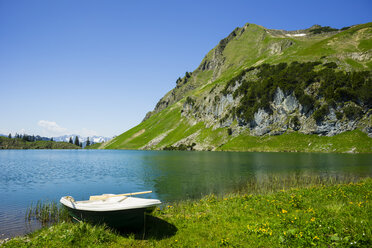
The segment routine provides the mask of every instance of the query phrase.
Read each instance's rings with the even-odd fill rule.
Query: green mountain
[[[168,92],[157,104],[154,110],[148,113],[142,123],[108,142],[102,144],[99,148],[112,149],[173,149],[257,151],[316,151],[351,152],[372,152],[372,81],[371,77],[372,61],[372,22],[344,28],[340,30],[316,25],[308,29],[294,31],[272,30],[253,24],[248,24],[236,29],[207,54],[195,71],[186,73],[184,77],[177,79],[175,88]]]

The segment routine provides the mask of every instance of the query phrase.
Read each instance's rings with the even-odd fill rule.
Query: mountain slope
[[[334,150],[342,152],[352,150],[362,152],[371,152],[372,148],[367,134],[372,135],[371,98],[372,87],[371,76],[372,62],[372,23],[352,26],[346,30],[333,31],[316,25],[308,29],[295,31],[271,30],[250,23],[236,29],[207,54],[197,69],[176,81],[176,87],[166,94],[158,103],[153,111],[148,113],[142,123],[100,147],[108,149],[185,149],[210,150],[250,150],[239,142],[233,142],[241,138],[253,140],[262,135],[276,135],[293,132],[331,136],[347,131],[359,129],[365,133],[352,132],[360,144],[364,142],[365,148],[358,148],[353,139],[343,148]],[[299,134],[297,138],[308,144],[308,136]],[[312,151],[319,151],[324,148],[312,149],[308,148]],[[325,139],[313,141],[322,143]],[[326,143],[332,142],[330,138]]]

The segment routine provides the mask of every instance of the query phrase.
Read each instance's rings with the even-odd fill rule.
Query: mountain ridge
[[[277,135],[289,132],[298,132],[306,134],[316,134],[332,136],[347,131],[358,129],[372,136],[370,102],[368,96],[360,98],[363,92],[372,92],[370,71],[372,67],[372,23],[349,26],[343,30],[336,30],[329,27],[313,26],[307,29],[291,31],[267,29],[256,24],[248,24],[236,29],[218,43],[203,59],[197,69],[192,72],[186,72],[184,77],[176,80],[176,87],[159,100],[153,111],[147,114],[142,123],[107,143],[101,148],[138,149],[164,149],[181,147],[200,150],[216,150],[240,135],[258,136],[267,135]],[[295,74],[303,68],[308,68],[302,72],[307,75],[308,81]],[[311,108],[305,112],[306,100]],[[354,117],[352,110],[359,114]],[[327,78],[336,77],[336,81]],[[340,85],[334,82],[342,80]]]
[[[277,55],[287,48],[292,45],[293,39],[300,41],[305,37],[286,37],[285,34],[296,34],[305,32],[307,35],[312,30],[318,27],[317,25],[313,25],[311,28],[292,31],[269,29],[267,29],[259,25],[247,23],[241,28],[235,28],[233,32],[223,39],[205,56],[200,64],[192,74],[189,80],[187,75],[178,82],[176,88],[171,90],[162,98],[158,102],[154,110],[147,114],[144,120],[148,119],[152,113],[156,113],[173,103],[181,99],[184,94],[211,80],[212,81],[216,80],[221,71],[226,71],[221,68],[224,60],[222,54],[229,42],[241,36],[249,27],[260,32],[260,34],[254,34],[257,36],[255,40],[264,40],[267,34],[273,35],[282,39],[280,42],[274,42],[269,46],[265,47],[271,50],[271,55]],[[327,38],[343,31],[334,31],[332,32],[317,34],[310,34],[310,38],[316,40],[320,37]],[[245,66],[258,65],[265,62],[265,60],[261,60],[253,57],[253,61]],[[351,26],[351,29],[360,26],[368,25],[371,28],[371,22],[366,24],[356,25]],[[212,78],[208,78],[209,74],[212,69],[213,73]],[[180,91],[180,94],[176,93],[178,88],[186,88]],[[372,53],[369,51],[367,60],[372,57]],[[344,63],[344,68],[350,70],[351,68]],[[358,53],[353,56],[358,59]],[[242,64],[241,59],[236,64]],[[370,64],[368,68],[372,69],[372,64]],[[195,80],[200,83],[196,85]],[[250,46],[251,50],[254,46]],[[247,54],[251,54],[250,50]],[[253,55],[258,56],[254,52]],[[199,75],[201,74],[208,74],[206,75]],[[186,84],[188,86],[182,86]]]

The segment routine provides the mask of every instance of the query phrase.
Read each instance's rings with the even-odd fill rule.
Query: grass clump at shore
[[[36,220],[37,221],[44,227],[45,226],[49,226],[50,224],[57,223],[64,221],[69,222],[70,220],[70,216],[69,218],[68,211],[62,205],[54,201],[38,201],[35,206],[31,203],[30,207],[26,210],[25,220],[29,222]]]
[[[145,232],[141,231],[132,233],[114,231],[102,226],[93,226],[83,223],[76,224],[63,222],[54,226],[40,230],[25,237],[15,238],[5,244],[4,247],[69,247],[73,246],[110,247],[225,247],[372,247],[372,241],[372,209],[371,205],[372,189],[372,179],[368,178],[357,181],[353,178],[300,177],[294,176],[282,179],[273,177],[267,178],[264,182],[254,181],[250,182],[239,192],[219,197],[212,195],[206,196],[199,200],[187,200],[168,205],[161,209],[157,209],[152,216],[148,216]]]

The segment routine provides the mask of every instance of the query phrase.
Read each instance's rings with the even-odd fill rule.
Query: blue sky
[[[258,24],[268,28],[292,30],[306,28],[316,24],[341,28],[345,26],[372,21],[372,1],[317,1],[183,1],[67,0],[60,1],[40,0],[0,0],[0,86],[1,90],[0,103],[1,109],[0,132],[5,134],[19,132],[49,136],[58,136],[64,134],[98,135],[109,136],[118,135],[139,123],[148,111],[152,110],[159,99],[175,86],[175,80],[186,72],[195,70],[206,53],[235,28],[248,22]]]

